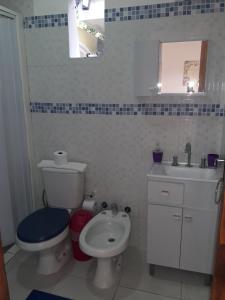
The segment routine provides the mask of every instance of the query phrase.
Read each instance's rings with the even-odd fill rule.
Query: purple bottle
[[[213,168],[217,167],[217,160],[219,157],[219,155],[217,154],[208,154],[208,166],[209,168]]]
[[[156,147],[153,151],[153,162],[156,163],[161,163],[162,161],[163,156],[163,152],[160,148],[159,144],[157,143]]]

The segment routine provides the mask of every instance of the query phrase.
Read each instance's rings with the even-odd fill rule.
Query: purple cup
[[[161,152],[157,151],[153,151],[153,159],[154,163],[161,163],[162,161],[163,156],[163,152],[159,151]]]
[[[217,161],[216,161],[219,157],[219,155],[217,154],[208,154],[208,166],[209,168],[213,168],[217,167]]]

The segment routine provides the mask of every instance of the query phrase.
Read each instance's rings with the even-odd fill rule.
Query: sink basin
[[[217,181],[221,176],[221,170],[219,169],[202,169],[200,168],[196,165],[190,168],[186,167],[183,165],[178,166],[174,166],[167,164],[153,164],[153,165],[149,174],[149,176],[154,177],[161,177],[178,179],[182,179],[200,181],[213,181],[211,182]]]

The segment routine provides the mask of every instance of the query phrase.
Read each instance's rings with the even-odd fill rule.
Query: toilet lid
[[[69,225],[70,215],[66,209],[52,208],[44,208],[34,212],[23,220],[18,227],[17,231],[17,235],[20,240],[25,242],[34,243],[43,242],[55,237],[61,233]]]

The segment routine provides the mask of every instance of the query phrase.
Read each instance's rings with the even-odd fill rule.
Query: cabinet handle
[[[173,214],[173,218],[177,220],[181,220],[181,215],[177,214]]]
[[[184,218],[187,222],[191,222],[192,220],[192,216],[185,216]]]
[[[223,178],[220,178],[217,183],[215,191],[215,203],[218,204],[220,203],[222,197],[223,187],[224,187]]]
[[[165,196],[169,196],[169,191],[165,190],[162,190],[161,193],[161,195]]]

